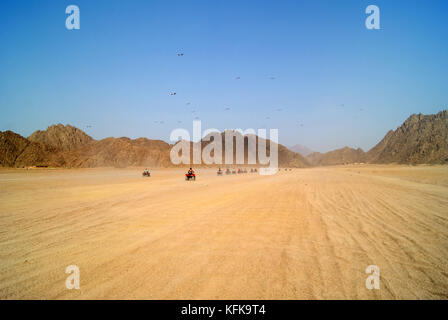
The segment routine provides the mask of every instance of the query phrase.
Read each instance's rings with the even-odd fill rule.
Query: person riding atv
[[[218,171],[217,170],[217,175],[222,175],[223,173],[223,172],[220,167]]]
[[[231,174],[231,172],[229,168],[226,169],[226,173],[227,175]]]
[[[195,174],[193,169],[191,168],[190,168],[187,173],[186,175],[186,179],[187,181],[190,180],[195,180]]]
[[[150,177],[150,172],[148,171],[149,170],[145,168],[142,174],[143,177]]]

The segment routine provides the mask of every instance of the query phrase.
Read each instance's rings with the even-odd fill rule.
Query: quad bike
[[[148,170],[147,172],[144,172],[142,173],[142,177],[150,177],[150,173]]]
[[[223,172],[220,168],[217,172],[218,177],[219,176],[223,174]]]
[[[236,174],[236,170],[234,168],[232,171],[232,174]]]
[[[195,174],[193,173],[188,173],[185,175],[185,177],[186,175],[185,180],[190,181],[192,180],[195,181]]]
[[[232,174],[231,173],[230,169],[227,169],[226,171],[226,175]]]

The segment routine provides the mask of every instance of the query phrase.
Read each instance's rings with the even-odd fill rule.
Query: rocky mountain
[[[81,130],[71,126],[58,124],[49,127],[44,131],[36,131],[27,139],[10,131],[1,134],[0,147],[0,165],[10,167],[38,166],[73,167],[121,167],[136,166],[159,167],[173,167],[170,157],[170,150],[174,146],[160,140],[150,140],[145,138],[131,139],[126,137],[95,140]],[[300,167],[309,166],[308,162],[299,154],[293,152],[278,144],[279,166]],[[248,136],[243,139],[245,152],[244,156],[247,164],[248,150]],[[268,157],[270,153],[270,140],[265,140]],[[201,141],[202,147],[206,147],[211,141]],[[223,148],[225,148],[224,132],[221,134]],[[234,151],[236,147],[236,137],[234,137]],[[234,152],[234,160],[236,157],[236,152]],[[225,155],[224,151],[223,160]]]
[[[241,141],[241,145],[243,146],[244,154],[242,154],[242,164],[250,166],[249,159],[251,156],[255,160],[256,164],[260,164],[257,147],[253,150],[249,148],[251,139],[255,142],[255,146],[259,146],[260,142],[264,143],[266,150],[266,157],[270,157],[271,143],[270,139],[263,139],[255,135],[247,135],[243,136],[240,132],[228,130],[225,132],[218,132],[210,134],[202,139],[200,147],[206,154],[210,154],[210,162],[216,156],[212,149],[214,141],[214,138],[221,139],[222,153],[221,159],[222,165],[214,165],[217,166],[225,166],[226,149],[233,153],[233,163],[237,165],[237,140]],[[277,144],[278,154],[278,167],[292,167],[301,168],[310,166],[307,160],[299,154],[291,151],[281,144]],[[187,149],[190,148],[190,162],[193,163],[193,149],[196,144],[197,147],[200,143],[193,143],[185,141],[182,141],[175,145],[183,144],[183,148]],[[230,135],[226,140],[226,132]],[[232,152],[230,149],[231,143],[233,145]]]
[[[167,167],[171,166],[169,154],[171,148],[169,144],[163,141],[157,140],[151,140],[144,138],[132,139],[125,137],[120,138],[109,138],[89,143],[77,149],[64,154],[66,161],[68,167],[120,167],[137,166],[160,167]]]
[[[31,134],[27,139],[33,142],[37,142],[60,149],[64,151],[69,151],[77,149],[94,141],[94,139],[89,136],[81,130],[72,126],[59,124],[50,126],[44,131],[38,130]]]
[[[56,148],[39,143],[30,141],[27,139],[11,131],[0,132],[0,166],[7,167],[43,166],[64,166],[65,162],[63,157]]]
[[[369,162],[376,163],[425,164],[443,164],[448,163],[448,109],[432,115],[413,114],[398,128],[394,131],[389,131],[383,139],[373,148],[367,154],[367,158]]]
[[[312,165],[317,166],[334,165],[338,165],[352,163],[360,163],[366,161],[366,155],[364,151],[360,148],[356,149],[345,147],[340,149],[334,150],[323,154],[323,153],[316,152],[309,155],[306,158]]]
[[[0,132],[0,166],[7,167],[42,166],[67,167],[122,167],[133,166],[166,167],[173,166],[170,159],[170,153],[173,146],[163,141],[143,138],[135,139],[123,138],[108,138],[96,141],[81,130],[69,125],[58,124],[49,127],[44,131],[36,131],[27,139],[11,131]],[[347,147],[322,154],[318,152],[311,153],[305,159],[301,154],[290,150],[278,143],[278,161],[279,167],[307,167],[311,165],[319,166],[366,162],[374,163],[429,164],[448,164],[448,111],[446,110],[434,115],[412,115],[398,128],[394,131],[389,131],[386,135],[376,146],[366,153],[361,149],[354,149]],[[270,141],[262,139],[256,136],[239,136],[236,132],[233,141],[234,164],[236,160],[236,145],[237,137],[242,138],[244,146],[244,163],[248,163],[249,138],[253,137],[257,141],[264,141],[267,149],[266,155],[270,156]],[[210,145],[213,139],[205,139],[200,142],[203,149]],[[225,133],[218,133],[225,151]],[[193,149],[193,143],[186,142]],[[226,153],[222,153],[223,163]]]
[[[312,153],[313,153],[313,151],[305,146],[303,146],[299,144],[298,144],[294,146],[289,148],[289,150],[300,154],[304,157],[306,157]]]

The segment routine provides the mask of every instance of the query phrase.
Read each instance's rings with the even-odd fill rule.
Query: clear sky
[[[4,0],[0,2],[0,130],[12,130],[25,136],[56,123],[73,124],[97,139],[113,136],[144,137],[169,141],[170,132],[178,126],[191,130],[193,118],[198,117],[206,128],[278,128],[280,142],[286,145],[303,144],[316,151],[326,151],[347,145],[367,150],[377,143],[389,129],[395,129],[412,113],[435,113],[448,107],[448,1],[409,0],[405,1],[351,0],[329,1],[237,0],[127,1],[101,0],[40,1]],[[65,7],[74,3],[80,7],[81,29],[68,31],[65,26]],[[380,7],[381,30],[367,30],[365,26],[366,8],[370,3]]]

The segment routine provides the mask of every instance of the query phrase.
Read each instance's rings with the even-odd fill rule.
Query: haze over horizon
[[[82,29],[69,31],[65,27],[65,7],[73,3],[47,1],[29,2],[25,11],[20,3],[0,3],[0,71],[0,131],[11,130],[24,136],[58,123],[69,124],[77,127],[96,139],[112,136],[143,137],[168,141],[171,130],[182,126],[192,132],[192,120],[201,119],[203,129],[262,128],[279,128],[279,142],[287,146],[301,144],[315,151],[325,152],[346,146],[368,150],[381,140],[389,130],[395,129],[413,113],[434,114],[448,107],[448,41],[448,1],[427,2],[415,0],[404,3],[383,1],[336,2],[332,1],[268,1],[229,1],[222,3],[215,1],[151,1],[79,1],[73,2],[80,7]],[[366,30],[364,23],[366,6],[376,4],[381,9],[381,30]]]

